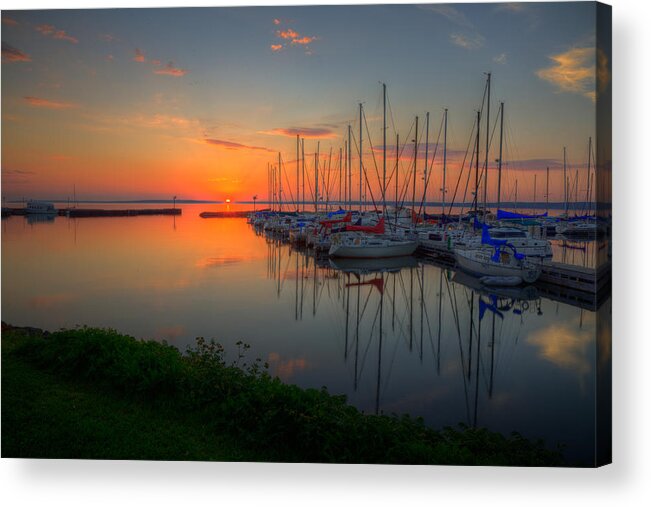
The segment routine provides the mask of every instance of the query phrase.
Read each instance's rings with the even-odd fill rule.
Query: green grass
[[[506,437],[486,430],[461,427],[437,431],[427,428],[419,418],[366,415],[346,403],[345,397],[330,395],[326,390],[302,389],[269,376],[260,361],[246,362],[247,345],[241,344],[237,360],[227,364],[221,345],[198,338],[196,347],[183,354],[173,347],[153,341],[139,341],[111,330],[85,328],[32,337],[18,330],[5,330],[2,337],[2,457],[48,457],[67,458],[322,462],[547,466],[563,464],[560,452],[546,450],[542,442],[531,442],[516,434]]]

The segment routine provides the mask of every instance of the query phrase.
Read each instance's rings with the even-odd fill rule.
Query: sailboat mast
[[[504,109],[504,102],[500,102],[500,144],[499,148],[498,171],[497,199],[497,210],[498,214],[501,203],[501,185],[502,167],[503,145],[503,131]]]
[[[305,211],[305,156],[304,143],[304,139],[301,139],[301,154],[302,176],[302,197],[303,211]]]
[[[586,204],[588,205],[588,215],[591,206],[590,199],[590,177],[591,159],[592,139],[590,136],[589,138],[588,155],[587,178],[586,200]]]
[[[278,195],[279,203],[279,211],[282,211],[282,171],[281,158],[281,154],[282,153],[278,152],[278,162],[279,184],[279,197]]]
[[[490,119],[490,104],[491,82],[491,74],[490,71],[487,75],[487,104],[486,127],[486,142],[485,157],[484,180],[484,193],[483,197],[484,207],[485,212],[487,208],[487,199],[488,177],[489,137],[490,131],[490,127],[489,123]],[[487,217],[484,214],[484,223]]]
[[[537,180],[537,176],[538,175],[534,174],[534,180],[533,193],[533,197],[534,207],[536,203],[536,190]]]
[[[386,214],[386,85],[387,84],[383,83],[383,145],[383,176],[382,187],[383,209],[385,216]]]
[[[412,188],[412,209],[415,205],[415,190],[416,186],[417,166],[418,142],[418,123],[419,119],[416,115],[415,122],[415,128],[414,151],[414,163],[413,172],[412,179],[413,177]]]
[[[351,126],[349,123],[348,128],[348,198],[349,206],[352,210],[352,156],[351,133]]]
[[[397,222],[398,213],[399,199],[398,175],[399,163],[399,152],[400,154],[399,145],[399,135],[400,134],[396,133],[396,155],[395,178],[395,197],[396,219],[396,224]]]
[[[564,211],[566,218],[568,214],[568,197],[567,193],[568,191],[566,165],[566,147],[563,147],[563,170],[564,192]]]
[[[319,163],[319,154],[320,142],[317,142],[317,150],[315,153],[315,190],[314,199],[315,213],[319,212],[318,211],[318,193],[319,189],[318,185],[319,181],[318,175],[319,175],[318,171]]]
[[[342,161],[342,149],[340,146],[339,151],[339,200],[341,205],[342,199],[342,168],[343,170]]]
[[[298,134],[297,133],[296,142],[297,140],[296,149],[296,205],[297,213],[299,210],[299,156],[300,138]]]
[[[360,213],[362,210],[362,173],[363,169],[362,156],[363,151],[362,148],[362,124],[363,106],[360,101],[359,108],[359,207]]]
[[[446,183],[446,174],[447,152],[447,130],[448,114],[448,110],[449,109],[445,108],[444,113],[444,140],[443,163],[443,179],[441,191],[442,199],[442,217],[446,216],[445,215],[445,205]]]
[[[475,218],[477,215],[478,205],[478,201],[479,193],[478,195],[479,181],[479,151],[480,133],[480,129],[481,113],[478,109],[477,114],[477,118],[476,122],[477,124],[475,156],[475,191],[474,204]]]
[[[425,154],[424,175],[424,179],[423,198],[424,206],[423,213],[426,214],[427,206],[427,194],[428,172],[428,167],[427,162],[428,164],[429,132],[429,118],[430,114],[428,111],[426,114],[426,143]]]
[[[549,166],[547,166],[546,171],[546,212],[549,213]]]

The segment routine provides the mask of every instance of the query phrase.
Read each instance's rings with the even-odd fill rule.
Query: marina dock
[[[120,217],[129,216],[152,215],[182,215],[181,208],[142,209],[109,209],[77,208],[57,209],[57,216],[67,216],[73,218],[104,217]],[[15,216],[27,216],[26,208],[2,208],[2,217]]]

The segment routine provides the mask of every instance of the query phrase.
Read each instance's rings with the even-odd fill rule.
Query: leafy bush
[[[122,395],[164,405],[185,413],[197,414],[215,434],[226,432],[279,461],[358,463],[526,465],[557,465],[562,463],[560,452],[546,450],[542,442],[531,442],[516,433],[507,438],[500,434],[463,426],[436,431],[426,427],[422,420],[406,416],[366,415],[346,403],[346,397],[329,394],[326,389],[302,389],[271,377],[260,360],[245,363],[248,345],[238,342],[238,358],[230,364],[226,361],[223,347],[216,342],[198,338],[195,346],[182,355],[175,347],[152,341],[140,341],[112,330],[81,328],[57,332],[37,341],[29,339],[15,351],[36,364],[66,377],[101,385]]]

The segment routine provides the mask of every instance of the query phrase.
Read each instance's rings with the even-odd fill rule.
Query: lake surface
[[[255,233],[244,219],[200,219],[199,211],[226,209],[219,205],[183,205],[183,215],[70,219],[61,216],[46,222],[31,222],[21,216],[2,220],[2,319],[6,322],[53,330],[81,325],[110,327],[139,338],[165,340],[184,351],[199,335],[222,342],[233,359],[238,339],[250,344],[249,358],[259,357],[268,362],[271,374],[304,387],[327,387],[330,393],[346,394],[350,403],[367,412],[402,413],[420,416],[433,428],[464,423],[506,433],[517,431],[529,438],[543,438],[548,445],[563,444],[567,458],[591,462],[595,438],[596,312],[544,298],[536,289],[506,289],[491,293],[474,290],[474,279],[420,260],[397,261],[389,270],[374,273],[371,266],[321,260]],[[579,264],[587,264],[596,245],[590,243],[565,254]]]

